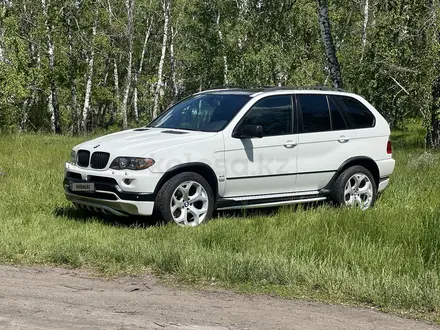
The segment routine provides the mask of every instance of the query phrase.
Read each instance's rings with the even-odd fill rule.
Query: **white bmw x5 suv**
[[[70,162],[65,164],[64,188],[67,199],[82,208],[119,216],[140,215],[150,216],[155,212],[165,221],[187,226],[196,226],[209,219],[214,210],[225,210],[274,206],[330,200],[338,204],[367,209],[373,206],[379,193],[386,188],[395,165],[392,155],[389,125],[374,107],[359,95],[322,88],[290,88],[242,89],[226,88],[205,91],[191,96],[174,105],[145,127],[115,133],[82,143],[73,148]]]

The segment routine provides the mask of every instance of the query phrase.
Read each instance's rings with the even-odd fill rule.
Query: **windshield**
[[[250,96],[246,94],[233,94],[212,93],[208,94],[203,94],[195,95],[175,105],[152,122],[148,127],[178,129],[204,131],[211,132],[217,132],[225,128],[228,123],[233,119],[238,112],[249,100]]]

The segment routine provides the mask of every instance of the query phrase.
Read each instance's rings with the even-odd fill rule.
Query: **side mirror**
[[[243,125],[234,133],[234,137],[237,138],[262,138],[263,136],[263,127],[260,125]]]

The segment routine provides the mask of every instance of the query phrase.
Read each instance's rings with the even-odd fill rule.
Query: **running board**
[[[317,195],[320,193],[317,191],[304,191],[306,192],[285,193],[274,194],[264,195],[246,196],[230,197],[224,198],[225,201],[235,201],[233,202],[251,201],[265,199],[287,198],[292,197],[297,197],[312,196]]]
[[[217,209],[218,211],[229,210],[234,210],[247,209],[258,208],[273,207],[287,205],[298,204],[314,202],[323,201],[327,199],[327,197],[317,197],[313,198],[303,199],[284,201],[276,202],[268,202],[259,204],[255,204],[247,205],[246,204],[234,206],[222,207]]]

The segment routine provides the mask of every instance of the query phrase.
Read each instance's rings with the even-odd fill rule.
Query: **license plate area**
[[[91,193],[95,192],[95,184],[93,183],[88,183],[78,182],[76,183],[70,183],[70,187],[71,191],[76,192],[87,192]]]

